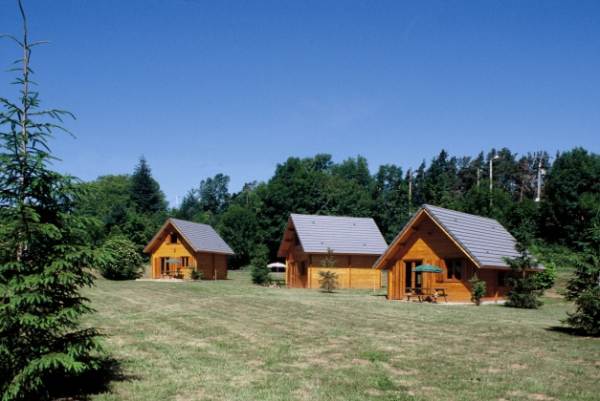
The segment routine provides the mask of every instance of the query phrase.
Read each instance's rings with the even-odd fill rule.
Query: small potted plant
[[[192,275],[195,270],[195,267],[191,266],[186,266],[181,269],[182,277],[183,279],[188,280],[192,279]]]

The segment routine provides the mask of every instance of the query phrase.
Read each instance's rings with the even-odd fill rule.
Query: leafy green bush
[[[332,293],[338,286],[338,276],[335,272],[327,270],[327,271],[319,271],[320,280],[319,278],[320,287],[324,292]]]
[[[261,245],[257,246],[253,256],[251,260],[251,264],[252,268],[251,273],[252,281],[254,284],[265,285],[269,284],[271,281],[269,268],[267,267],[268,261],[268,249],[265,245]]]
[[[481,299],[485,296],[486,292],[486,285],[485,281],[479,279],[476,274],[468,281],[471,285],[472,290],[472,294],[471,301],[475,303],[478,307],[481,303]]]
[[[99,269],[103,277],[112,280],[129,280],[139,278],[143,271],[143,261],[137,250],[136,245],[126,237],[117,235],[108,238],[102,247],[103,262],[100,264]]]
[[[203,276],[203,274],[202,272],[197,270],[198,269],[193,269],[191,273],[191,279],[194,280],[202,280]]]

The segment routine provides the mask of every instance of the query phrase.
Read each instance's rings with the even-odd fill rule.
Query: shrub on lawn
[[[319,278],[320,288],[326,292],[331,293],[338,287],[338,276],[335,272],[327,270],[329,271],[319,271],[320,280]],[[336,264],[336,260],[332,249],[328,247],[326,255],[321,262],[321,267],[333,268]]]
[[[143,261],[136,248],[136,245],[126,237],[119,235],[108,237],[102,248],[103,263],[100,264],[99,269],[103,277],[113,280],[129,280],[138,278],[141,276],[143,269],[142,265]]]
[[[522,243],[517,243],[517,249],[520,253],[519,257],[511,258],[507,258],[506,261],[513,270],[514,275],[507,279],[509,290],[505,306],[518,308],[535,309],[543,304],[538,298],[544,293],[536,276],[537,273],[531,270],[536,267],[537,263],[532,257]]]
[[[472,290],[472,294],[471,301],[475,303],[478,307],[481,303],[481,299],[485,296],[486,290],[486,285],[485,281],[479,279],[476,274],[468,281],[471,285]]]
[[[591,253],[576,264],[574,274],[568,283],[565,296],[569,300],[574,301],[576,308],[576,312],[570,313],[566,321],[570,326],[586,334],[596,336],[600,336],[600,255],[595,255]]]
[[[251,260],[251,264],[252,268],[251,272],[252,282],[255,284],[264,285],[268,285],[271,281],[269,268],[267,267],[268,261],[268,248],[264,245],[259,245],[256,249],[253,256]]]
[[[203,276],[202,272],[195,269],[193,269],[191,273],[191,279],[194,280],[200,280],[204,277]]]
[[[319,278],[320,287],[324,292],[332,293],[338,286],[338,277],[336,273],[332,271],[327,270],[327,271],[319,271],[320,280]]]

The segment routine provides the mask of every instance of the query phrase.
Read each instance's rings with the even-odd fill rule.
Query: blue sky
[[[269,179],[277,163],[291,156],[309,156],[321,152],[331,153],[337,161],[360,154],[368,158],[372,170],[387,162],[409,168],[433,157],[443,148],[456,155],[473,155],[490,148],[506,146],[521,153],[543,149],[553,152],[579,146],[600,152],[600,1],[505,1],[316,1],[52,0],[30,0],[26,2],[33,39],[49,39],[53,44],[36,50],[32,61],[45,105],[65,108],[77,114],[77,120],[67,124],[78,138],[58,135],[52,148],[63,161],[56,167],[86,180],[105,174],[130,172],[140,156],[144,154],[171,203],[204,178],[222,172],[231,176],[231,190],[239,190],[245,181]],[[0,0],[0,32],[19,33],[16,0]],[[0,64],[8,66],[19,54],[9,42],[0,42]],[[0,94],[10,94],[9,74],[1,73]]]

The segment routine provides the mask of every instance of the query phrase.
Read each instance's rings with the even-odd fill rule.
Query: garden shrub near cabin
[[[485,281],[479,279],[476,274],[468,281],[471,285],[472,290],[472,294],[471,301],[475,303],[478,307],[481,303],[481,299],[485,296],[486,292],[486,285]]]
[[[320,287],[324,292],[332,293],[338,286],[338,274],[332,271],[328,270],[319,272],[320,280],[319,278]]]
[[[338,286],[338,275],[333,271],[326,270],[328,271],[320,271],[319,273],[320,279],[319,277],[320,288],[326,292],[330,293],[334,291]],[[336,266],[336,260],[332,249],[328,248],[326,256],[322,259],[321,267],[332,268]]]
[[[576,263],[574,275],[567,284],[566,299],[574,301],[576,308],[575,312],[570,313],[566,321],[570,326],[580,331],[589,335],[600,336],[600,255],[589,253],[586,257]]]
[[[514,274],[507,278],[509,289],[505,306],[518,308],[533,309],[540,307],[543,303],[538,299],[543,293],[543,289],[540,285],[540,283],[532,269],[536,267],[537,263],[529,253],[523,244],[517,243],[516,247],[520,254],[519,256],[511,259],[507,257],[506,261],[512,269]]]
[[[117,235],[108,238],[103,247],[103,253],[104,259],[99,268],[103,277],[113,280],[130,280],[138,278],[143,274],[143,262],[142,258],[137,251],[136,245],[124,236]]]
[[[268,248],[264,245],[259,245],[256,249],[253,257],[251,261],[252,270],[251,271],[252,282],[255,284],[264,285],[270,284],[271,280],[269,267],[267,267],[268,261]]]
[[[199,271],[195,268],[194,268],[191,273],[191,277],[189,277],[193,280],[201,280],[203,277],[203,275],[201,271]]]

